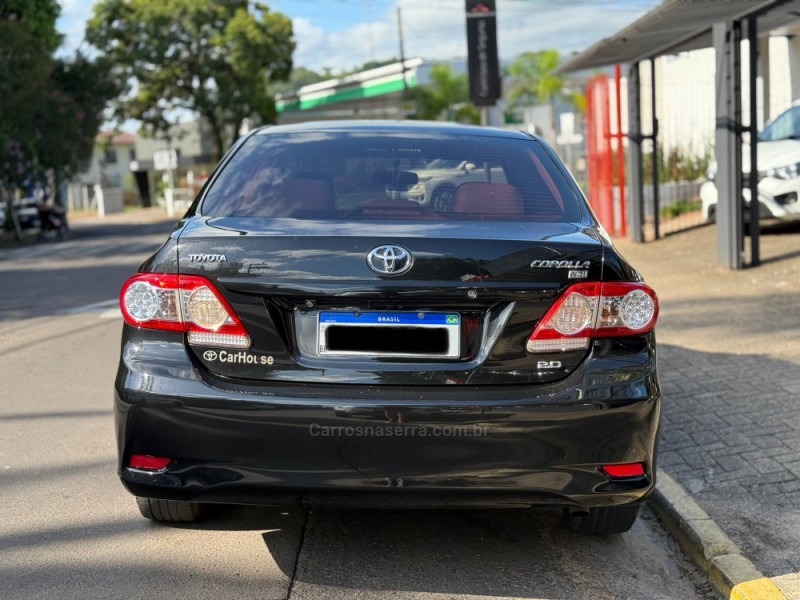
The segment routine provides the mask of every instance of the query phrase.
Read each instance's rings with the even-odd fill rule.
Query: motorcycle
[[[59,240],[64,241],[70,238],[70,233],[66,211],[63,207],[42,202],[38,206],[40,226],[39,239],[44,242],[51,233]]]

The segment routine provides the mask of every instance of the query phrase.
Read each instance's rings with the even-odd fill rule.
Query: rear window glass
[[[267,132],[248,138],[213,182],[200,208],[203,215],[221,217],[284,217],[304,219],[406,219],[545,221],[551,222],[574,221],[580,219],[580,202],[551,159],[536,141],[482,136],[380,133],[305,132],[288,134],[272,133]]]

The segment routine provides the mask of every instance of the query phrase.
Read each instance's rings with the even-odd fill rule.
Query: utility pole
[[[408,84],[406,78],[405,53],[404,48],[404,40],[402,22],[401,7],[398,5],[396,10],[397,14],[397,20],[399,39],[400,58],[401,64],[401,70],[403,86],[403,91],[401,112],[402,118],[405,118],[405,104],[408,99]]]
[[[375,55],[373,23],[373,1],[369,0],[368,5],[369,36],[369,51],[370,61],[375,61]]]

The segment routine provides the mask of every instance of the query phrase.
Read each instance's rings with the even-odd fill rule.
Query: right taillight
[[[603,283],[577,283],[566,290],[535,328],[526,345],[527,351],[531,353],[550,353],[586,349],[591,339],[646,334],[654,328],[658,313],[658,302],[655,292],[649,287],[641,283],[625,282]]]
[[[233,310],[210,281],[203,277],[166,274],[142,273],[133,276],[122,286],[120,302],[122,314],[128,324],[143,328],[185,332],[189,343],[193,345],[241,348],[247,348],[251,345],[249,335]]]

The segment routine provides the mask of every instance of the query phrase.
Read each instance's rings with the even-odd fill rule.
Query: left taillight
[[[188,342],[193,345],[244,348],[250,347],[250,338],[237,315],[211,282],[204,277],[148,273],[140,273],[128,279],[122,287],[120,299],[121,309],[125,322],[135,327],[182,332],[186,333]]]
[[[535,328],[526,345],[527,351],[531,353],[548,353],[580,350],[588,348],[590,341],[595,338],[617,337],[644,334],[654,329],[658,313],[658,302],[656,294],[650,287],[637,282],[591,283],[587,282],[571,286],[565,291]]]

